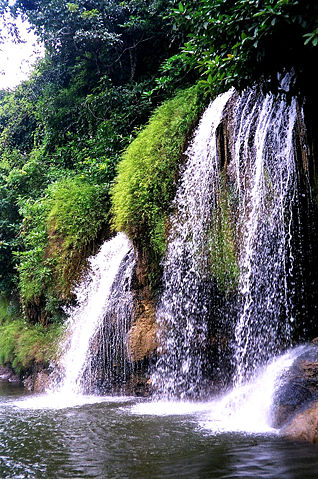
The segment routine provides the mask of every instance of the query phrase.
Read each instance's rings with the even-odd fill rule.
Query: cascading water
[[[297,115],[296,100],[286,104],[284,100],[270,95],[265,96],[255,89],[246,91],[240,96],[233,91],[221,95],[209,106],[201,121],[193,141],[186,154],[187,159],[173,205],[174,209],[167,253],[164,261],[163,290],[157,314],[161,330],[161,349],[156,371],[152,378],[160,397],[170,401],[140,402],[128,407],[132,413],[146,415],[196,414],[200,427],[216,433],[228,431],[274,432],[272,425],[279,426],[272,409],[273,400],[282,394],[294,362],[303,357],[306,347],[302,346],[275,358],[280,349],[289,346],[296,308],[293,302],[296,291],[295,269],[299,269],[294,246],[300,240],[298,211],[300,202],[294,144]],[[60,375],[53,388],[54,405],[51,397],[38,403],[32,398],[32,407],[64,407],[99,400],[95,397],[83,397],[83,393],[119,391],[122,384],[129,380],[132,370],[126,351],[126,336],[131,324],[133,298],[130,286],[135,263],[132,246],[124,234],[119,235],[103,245],[100,253],[90,260],[91,271],[76,290],[78,306],[70,310],[67,338],[62,348],[64,352],[59,365]],[[234,374],[234,388],[221,397],[220,371],[229,377]],[[226,349],[233,354],[228,371],[217,370],[220,357]],[[175,399],[201,399],[216,391],[220,394],[210,402],[171,401]],[[221,340],[217,361],[211,355],[215,342]],[[210,324],[220,321],[220,316],[226,324],[224,328]],[[27,400],[18,406],[29,408],[31,402]],[[215,390],[211,389],[211,382],[216,378]],[[223,136],[230,131],[229,140]]]
[[[105,383],[114,379],[115,374],[114,370],[119,361],[122,366],[121,374],[123,381],[127,375],[126,336],[130,324],[132,303],[132,296],[130,290],[130,281],[135,262],[131,243],[123,233],[119,233],[116,237],[104,243],[97,255],[89,259],[90,267],[89,272],[76,289],[77,306],[69,310],[69,317],[65,342],[61,346],[62,355],[58,367],[58,377],[53,378],[53,390],[67,395],[96,392],[101,385],[105,387]],[[98,361],[102,356],[104,361]]]
[[[256,88],[239,95],[232,90],[216,98],[204,114],[191,144],[186,153],[186,160],[174,202],[168,246],[163,266],[163,291],[157,312],[161,335],[159,357],[152,379],[154,389],[165,399],[200,399],[234,382],[234,389],[222,398],[215,400],[201,410],[214,410],[205,414],[206,425],[214,430],[272,430],[268,423],[272,398],[282,375],[298,355],[296,350],[274,360],[273,356],[289,345],[295,309],[293,302],[296,287],[294,275],[295,265],[293,236],[299,225],[297,216],[298,202],[296,156],[294,150],[297,105],[294,99],[288,104],[281,98],[261,94]],[[132,247],[125,235],[120,234],[103,245],[99,254],[90,260],[91,271],[76,291],[78,306],[70,310],[68,334],[60,364],[62,380],[54,385],[54,390],[64,395],[116,391],[128,380],[132,372],[126,351],[126,338],[131,322],[133,300],[130,285],[135,262]],[[222,355],[228,355],[222,367],[219,361]],[[222,374],[226,377],[223,383],[219,379]],[[229,139],[224,138],[230,132]]]
[[[288,104],[284,98],[270,94],[264,95],[256,88],[244,92],[240,96],[231,91],[220,96],[209,106],[200,123],[194,139],[186,154],[187,160],[173,205],[175,212],[172,218],[167,251],[164,262],[163,291],[157,315],[161,331],[161,353],[153,379],[161,397],[200,397],[200,391],[204,392],[206,376],[213,375],[211,360],[207,354],[214,340],[209,330],[217,304],[217,296],[222,294],[222,278],[211,262],[211,257],[219,261],[222,253],[230,253],[237,264],[236,307],[233,307],[233,293],[224,292],[224,318],[227,314],[227,334],[221,340],[231,352],[236,395],[240,388],[257,370],[290,344],[292,326],[294,321],[295,267],[293,244],[302,238],[292,238],[299,223],[297,216],[298,202],[296,156],[294,149],[297,114],[297,103],[293,98]],[[223,158],[220,146],[219,131],[226,110],[231,131]],[[216,245],[226,241],[232,224],[235,222],[234,243],[236,251],[217,250]],[[230,198],[232,212],[227,216],[225,212],[219,223],[213,219],[226,209],[225,194]],[[223,239],[213,242],[213,228],[221,224]],[[229,273],[235,276],[235,266]],[[230,100],[231,108],[225,108]]]
[[[267,432],[276,432],[272,425],[272,406],[275,393],[279,388],[283,382],[284,373],[291,367],[296,359],[306,350],[306,346],[300,346],[270,361],[264,368],[260,368],[257,374],[251,381],[236,387],[231,391],[220,399],[213,401],[210,405],[209,411],[200,420],[201,426],[216,432],[229,431],[243,431],[252,433]]]
[[[288,105],[284,99],[278,99],[271,95],[264,96],[255,90],[244,92],[236,103],[234,115],[235,119],[234,142],[235,152],[233,160],[236,174],[236,183],[239,199],[239,232],[241,245],[239,262],[240,266],[239,292],[241,303],[235,334],[236,350],[235,348],[236,383],[240,384],[250,377],[254,370],[278,352],[282,346],[290,344],[291,327],[293,320],[293,293],[292,289],[294,262],[291,238],[293,215],[297,201],[297,189],[296,166],[293,138],[297,115],[296,100],[292,100]]]
[[[141,403],[133,406],[131,410],[134,414],[167,416],[172,415],[197,415],[200,427],[215,433],[220,433],[230,431],[254,433],[277,433],[277,429],[273,428],[273,413],[272,408],[273,400],[277,390],[284,385],[284,376],[298,358],[311,349],[312,346],[299,346],[272,360],[265,367],[261,368],[252,380],[244,384],[235,386],[232,390],[207,402],[180,401],[162,400],[155,402]]]
[[[167,252],[165,257],[163,281],[164,289],[157,316],[163,336],[160,341],[163,345],[162,355],[157,365],[157,371],[153,378],[154,385],[162,394],[172,397],[179,395],[199,397],[204,388],[204,378],[203,371],[207,367],[202,349],[207,349],[207,318],[211,305],[211,290],[208,251],[209,235],[212,211],[215,207],[216,199],[215,193],[219,188],[220,178],[216,139],[216,130],[221,120],[224,108],[234,92],[230,91],[216,98],[206,111],[200,123],[194,139],[186,153],[187,163],[173,205],[176,211],[171,220],[171,232]]]
[[[111,287],[105,303],[104,319],[95,332],[90,342],[90,352],[87,356],[86,363],[86,367],[83,373],[82,388],[87,392],[109,392],[122,391],[125,384],[129,381],[132,371],[132,363],[128,360],[126,339],[131,323],[133,303],[133,296],[131,290],[131,281],[133,272],[135,265],[135,255],[133,249],[130,244],[130,250],[124,257],[121,262],[117,273]]]

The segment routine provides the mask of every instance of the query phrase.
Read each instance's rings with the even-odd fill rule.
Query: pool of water
[[[305,479],[314,479],[318,477],[318,448],[309,444],[288,441],[274,434],[217,433],[206,426],[205,418],[209,405],[180,405],[179,409],[173,404],[169,413],[169,406],[151,406],[135,398],[81,398],[77,401],[69,401],[64,408],[55,397],[50,399],[28,394],[20,387],[0,382],[0,477],[4,479],[62,478],[145,479],[228,479],[232,478]]]

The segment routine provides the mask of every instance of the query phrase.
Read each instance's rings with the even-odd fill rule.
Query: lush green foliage
[[[22,302],[26,315],[29,319],[43,323],[58,316],[60,303],[69,299],[71,286],[78,280],[82,268],[85,264],[86,257],[93,251],[101,231],[106,227],[108,207],[108,188],[103,185],[89,184],[82,179],[75,177],[62,180],[54,184],[46,191],[46,195],[37,200],[23,200],[21,211],[23,218],[23,229],[20,234],[23,238],[24,250],[16,254],[18,259],[19,285]]]
[[[57,183],[51,190],[50,210],[47,219],[47,228],[49,236],[49,241],[46,254],[55,261],[55,283],[60,295],[66,299],[70,291],[70,287],[79,277],[80,271],[86,258],[100,242],[99,236],[107,231],[107,222],[109,211],[108,185],[89,184],[77,177]]]
[[[19,317],[16,303],[0,296],[0,365],[10,365],[16,373],[21,375],[28,371],[35,365],[48,366],[49,362],[54,358],[57,352],[58,342],[63,333],[63,329],[62,325],[52,325],[48,328],[44,328],[41,324],[31,325]]]
[[[15,201],[14,195],[8,186],[5,175],[0,166],[0,294],[12,287],[12,282],[14,267],[12,254],[12,250],[16,248],[17,244],[17,236],[19,227],[18,224],[18,210]]]
[[[85,88],[96,84],[96,77],[100,78],[106,75],[118,84],[127,83],[143,76],[148,76],[150,71],[158,66],[158,60],[163,59],[171,47],[170,27],[169,22],[163,19],[170,4],[170,0],[132,0],[128,1],[116,0],[80,0],[68,3],[63,0],[57,0],[53,2],[46,0],[17,0],[12,8],[14,12],[21,12],[26,15],[37,33],[43,41],[53,62],[60,67],[57,74],[67,80],[70,75],[81,73],[86,74]]]
[[[102,236],[109,208],[108,191],[115,175],[116,165],[123,150],[138,132],[138,128],[147,120],[158,98],[154,99],[143,94],[154,86],[154,79],[161,61],[175,51],[178,45],[171,41],[171,25],[164,18],[170,0],[88,2],[81,0],[77,3],[20,0],[10,7],[11,11],[24,14],[46,45],[46,56],[39,63],[31,79],[12,92],[0,92],[0,291],[9,294],[18,282],[24,301],[38,301],[37,309],[56,309],[57,293],[50,292],[51,300],[47,301],[41,296],[49,294],[46,285],[58,283],[56,290],[62,297],[71,286],[66,284],[78,276],[78,271],[71,274],[70,263],[83,265],[83,256],[89,254]],[[68,191],[59,180],[76,177]],[[9,8],[7,0],[0,3],[1,13]],[[67,258],[60,273],[56,273],[63,257]],[[60,255],[53,253],[62,243],[64,249]],[[14,33],[14,22],[7,28]],[[73,227],[68,221],[75,214]],[[75,210],[82,202],[86,208]],[[69,205],[75,200],[74,209]],[[43,318],[37,314],[30,317]],[[86,220],[91,222],[90,229]]]
[[[188,139],[189,134],[197,119],[202,106],[199,88],[194,87],[178,93],[175,98],[167,101],[161,106],[157,110],[151,118],[147,126],[130,145],[125,152],[122,160],[119,164],[116,182],[112,190],[114,225],[117,230],[125,231],[131,238],[137,240],[140,246],[145,250],[149,250],[152,256],[158,260],[161,256],[165,248],[165,224],[175,188],[175,182],[181,157]]]
[[[42,291],[52,280],[50,268],[50,260],[44,261],[44,254],[47,241],[47,231],[45,225],[45,219],[47,215],[48,209],[47,201],[41,199],[35,200],[24,201],[22,213],[24,217],[23,231],[20,232],[23,239],[24,249],[21,253],[15,253],[19,260],[19,264],[18,268],[19,272],[20,289],[24,302],[35,300],[39,297]]]
[[[16,373],[21,374],[25,373],[37,364],[44,366],[48,366],[49,362],[53,359],[57,351],[58,341],[62,335],[63,329],[61,325],[51,325],[49,329],[44,328],[41,324],[31,325],[20,319],[7,321],[0,324],[0,364],[5,365],[10,364]]]
[[[0,323],[1,323],[6,319],[7,319],[8,314],[7,314],[9,303],[8,299],[4,297],[2,298],[0,295]]]
[[[178,3],[172,14],[175,22],[175,28],[187,32],[187,39],[180,53],[170,58],[164,65],[165,77],[161,78],[163,83],[171,81],[176,84],[181,72],[199,70],[207,87],[213,92],[227,89],[231,86],[242,88],[264,77],[267,81],[266,85],[270,88],[278,88],[277,72],[294,69],[296,76],[292,91],[303,94],[316,87],[312,78],[312,65],[317,59],[318,33],[317,25],[318,5],[316,1],[297,0],[187,0]]]
[[[90,240],[96,238],[102,224],[105,222],[107,209],[105,207],[106,203],[104,198],[108,192],[104,185],[91,185],[75,177],[75,178],[63,180],[57,183],[51,188],[50,192],[52,199],[50,202],[50,211],[48,217],[48,223],[50,234],[63,237],[67,248],[72,248],[88,244]]]

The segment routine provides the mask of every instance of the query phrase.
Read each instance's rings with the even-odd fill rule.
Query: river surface
[[[63,407],[58,401],[29,394],[17,386],[0,382],[0,479],[67,478],[140,479],[228,479],[232,478],[305,479],[314,479],[318,477],[318,448],[312,445],[288,441],[272,434],[217,433],[209,429],[204,419],[205,405],[180,404],[179,408],[172,404],[170,414],[168,405],[150,406],[137,398],[82,398],[77,405],[70,400],[68,407]]]

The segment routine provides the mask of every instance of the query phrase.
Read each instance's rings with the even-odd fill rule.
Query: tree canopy
[[[312,65],[317,59],[318,31],[318,3],[312,0],[188,0],[179,2],[173,10],[171,16],[174,22],[174,28],[185,33],[186,39],[179,53],[168,59],[162,67],[166,81],[175,82],[182,72],[187,72],[197,69],[207,88],[213,92],[225,90],[232,86],[242,89],[254,82],[265,80],[268,89],[277,89],[278,85],[277,73],[292,70],[296,73],[292,93],[304,95],[312,92],[315,87],[312,78]]]

